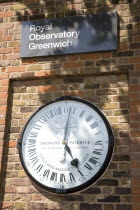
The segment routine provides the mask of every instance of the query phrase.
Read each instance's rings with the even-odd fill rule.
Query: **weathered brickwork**
[[[0,1],[0,209],[34,209],[41,210],[45,209],[92,210],[140,210],[140,96],[140,10],[139,0],[74,0],[70,1],[62,0],[40,0],[7,0],[5,1]],[[115,138],[115,146],[113,156],[109,167],[104,174],[94,185],[82,192],[76,194],[64,196],[58,196],[43,192],[32,185],[25,173],[20,163],[18,153],[16,146],[22,128],[29,117],[39,106],[49,101],[65,95],[77,96],[88,100],[96,104],[106,115],[113,129]],[[29,59],[20,59],[21,21],[34,20],[48,18],[59,18],[68,16],[108,12],[110,11],[117,11],[118,15],[118,50],[116,51],[57,56],[31,58]]]

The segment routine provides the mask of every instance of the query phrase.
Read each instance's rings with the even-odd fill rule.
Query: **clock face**
[[[70,97],[62,97],[39,108],[31,117],[28,121],[23,130],[21,137],[19,151],[21,162],[27,174],[34,183],[41,188],[48,191],[62,194],[76,192],[89,186],[97,180],[104,172],[108,165],[112,155],[114,142],[111,128],[106,118],[100,110],[94,105],[82,99]]]

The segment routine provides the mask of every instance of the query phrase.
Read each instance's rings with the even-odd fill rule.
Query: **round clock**
[[[19,153],[21,162],[24,169],[31,181],[43,190],[61,194],[73,193],[84,189],[94,183],[105,171],[110,161],[113,152],[114,140],[112,130],[108,121],[103,113],[93,104],[85,100],[78,98],[66,96],[67,97],[62,97],[44,105],[37,110],[30,118],[23,129],[19,143]]]

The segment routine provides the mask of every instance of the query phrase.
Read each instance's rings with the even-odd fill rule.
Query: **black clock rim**
[[[29,118],[27,122],[25,124],[23,128],[20,136],[19,143],[20,146],[18,147],[19,151],[19,155],[22,166],[25,171],[27,175],[30,179],[33,184],[38,187],[42,190],[46,192],[48,192],[60,194],[66,194],[75,193],[80,191],[85,190],[93,184],[102,176],[109,165],[113,153],[114,143],[114,138],[112,129],[109,122],[103,112],[94,104],[84,99],[78,97],[68,96],[63,96],[61,97],[56,99],[47,103],[46,103],[38,108]],[[100,169],[99,170],[91,179],[84,183],[78,186],[71,188],[67,189],[63,189],[53,188],[47,186],[43,184],[42,184],[33,177],[28,170],[25,163],[24,164],[24,160],[22,152],[22,142],[23,136],[27,126],[32,119],[40,110],[49,105],[59,101],[64,101],[66,100],[71,101],[75,101],[86,104],[87,105],[93,109],[100,115],[103,120],[107,130],[108,134],[109,141],[108,150],[106,157]]]

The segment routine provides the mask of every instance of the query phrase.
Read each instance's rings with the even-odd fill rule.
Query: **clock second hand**
[[[70,155],[72,159],[71,164],[72,165],[78,168],[78,162],[79,162],[77,158],[74,159],[72,155],[71,151],[68,145],[66,144],[65,146],[66,150]]]

